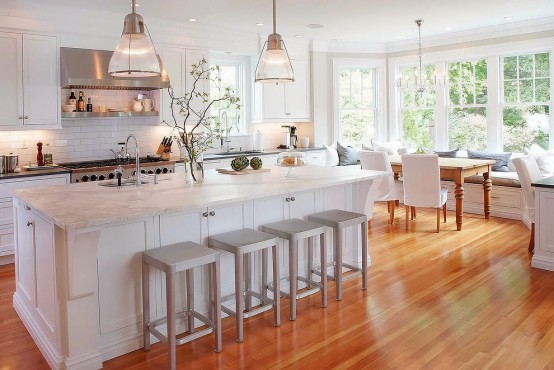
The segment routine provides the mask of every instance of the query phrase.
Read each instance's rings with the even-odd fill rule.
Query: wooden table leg
[[[401,175],[397,172],[394,172],[394,180],[397,181],[399,180],[400,176]],[[401,205],[400,204],[399,200],[395,200],[395,205],[397,206]]]
[[[456,217],[457,231],[461,231],[462,227],[463,211],[463,201],[464,195],[463,180],[461,174],[456,174],[454,181],[455,185],[455,189],[454,191],[456,203]]]
[[[484,200],[484,211],[485,219],[489,219],[490,215],[491,201],[491,196],[492,182],[489,177],[489,172],[485,172],[486,173],[483,173],[484,182],[483,180]]]

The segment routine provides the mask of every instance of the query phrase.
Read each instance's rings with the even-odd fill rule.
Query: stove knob
[[[84,175],[81,177],[81,181],[83,182],[87,182],[89,180],[89,176],[88,175]]]
[[[114,179],[115,178],[115,174],[112,172],[111,171],[108,175],[109,180],[110,179]]]
[[[152,170],[148,170],[148,172],[146,173],[150,174],[154,174],[154,171]]]
[[[164,167],[162,170],[162,171],[164,174],[168,173],[168,168]]]
[[[161,170],[163,169],[157,168],[155,172],[157,173],[155,174],[159,174],[163,171]]]
[[[132,173],[132,176],[135,176],[136,175],[136,171],[135,169]]]
[[[141,174],[146,174],[147,173],[146,170],[142,169],[141,172]]]
[[[99,177],[95,174],[94,174],[90,176],[90,181],[96,181],[98,178]]]
[[[100,175],[98,178],[98,180],[105,180],[105,175]]]

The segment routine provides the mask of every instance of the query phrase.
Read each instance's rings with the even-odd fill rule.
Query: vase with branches
[[[179,146],[185,148],[185,160],[186,169],[192,176],[192,181],[200,183],[203,179],[203,166],[202,162],[203,154],[208,150],[214,148],[214,144],[222,139],[222,129],[217,118],[211,114],[213,108],[217,108],[221,111],[233,109],[240,110],[240,100],[233,89],[227,86],[219,88],[220,92],[217,97],[211,97],[204,87],[214,83],[217,87],[222,83],[219,74],[220,66],[209,66],[207,60],[203,59],[196,63],[191,65],[190,75],[192,76],[192,82],[188,91],[182,96],[177,96],[171,86],[168,89],[172,122],[163,122],[172,128],[172,135]]]

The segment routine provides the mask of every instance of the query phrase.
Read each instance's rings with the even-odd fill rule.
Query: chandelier
[[[424,20],[418,19],[414,21],[418,27],[418,65],[416,67],[413,75],[406,78],[399,76],[396,81],[397,87],[401,90],[408,90],[415,91],[420,94],[433,89],[437,86],[444,85],[444,78],[439,78],[435,72],[430,79],[423,67],[422,59],[421,26]]]

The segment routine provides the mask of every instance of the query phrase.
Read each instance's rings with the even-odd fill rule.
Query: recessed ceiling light
[[[503,18],[505,19],[504,20],[508,21],[513,19],[513,17],[511,16],[507,16]]]
[[[452,27],[448,26],[449,27],[446,27],[447,32],[448,31],[452,30]]]
[[[195,22],[198,20],[195,18],[189,18],[188,21],[191,22]]]
[[[295,35],[296,38],[300,38],[303,36],[299,35]]]
[[[309,24],[305,27],[315,29],[319,29],[324,28],[324,25],[320,24]]]
[[[256,25],[257,26],[262,26],[265,24],[261,22],[257,22]]]

